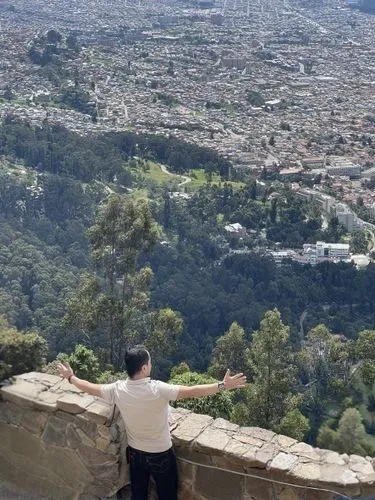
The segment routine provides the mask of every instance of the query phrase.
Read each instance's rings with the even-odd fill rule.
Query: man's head
[[[126,370],[130,378],[141,378],[150,376],[151,370],[151,359],[150,355],[148,351],[144,345],[137,345],[132,348],[127,350],[125,354],[125,360]]]

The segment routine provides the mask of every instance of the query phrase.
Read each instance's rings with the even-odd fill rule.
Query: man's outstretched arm
[[[60,363],[57,365],[60,375],[68,380],[72,384],[79,389],[91,395],[103,398],[102,385],[89,382],[85,380],[80,379],[76,376],[75,376],[73,371],[68,362]]]
[[[230,390],[241,388],[246,386],[246,377],[241,373],[237,374],[233,376],[230,376],[230,370],[228,369],[222,382],[223,383],[217,383],[200,385],[190,386],[180,386],[177,398],[178,400],[192,398],[197,398],[210,395],[217,393],[220,389],[220,384],[223,389]]]

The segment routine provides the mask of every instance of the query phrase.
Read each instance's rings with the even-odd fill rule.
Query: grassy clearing
[[[152,180],[157,183],[161,184],[173,182],[182,182],[180,176],[172,174],[172,175],[166,173],[162,171],[160,165],[151,161],[147,161],[147,170],[144,171],[144,176]]]
[[[185,186],[187,190],[195,190],[207,185],[208,181],[207,175],[205,173],[204,169],[195,169],[188,172],[187,176],[191,177],[192,181],[186,184]],[[239,189],[246,185],[242,182],[237,182],[227,181],[223,180],[219,174],[213,172],[211,181],[211,185],[215,185],[224,184],[226,181],[228,185],[232,185],[234,189]]]

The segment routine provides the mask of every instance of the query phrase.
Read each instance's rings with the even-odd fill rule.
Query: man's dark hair
[[[147,364],[150,358],[148,351],[144,345],[137,345],[132,348],[127,350],[126,351],[125,356],[125,360],[126,370],[129,377],[133,377],[137,373],[140,371],[143,365]]]

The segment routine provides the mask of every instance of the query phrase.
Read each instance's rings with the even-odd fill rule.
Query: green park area
[[[183,175],[174,174],[167,169],[167,167],[162,168],[161,165],[152,161],[148,161],[146,165],[143,168],[142,176],[159,184],[164,184],[173,182],[179,184],[184,183],[184,186],[187,191],[194,191],[204,186],[208,183],[212,185],[218,185],[223,184],[226,182],[234,187],[234,189],[238,189],[246,185],[242,182],[226,181],[218,174],[214,172],[209,176],[204,170],[199,168],[190,170]],[[186,182],[189,177],[190,181]]]

